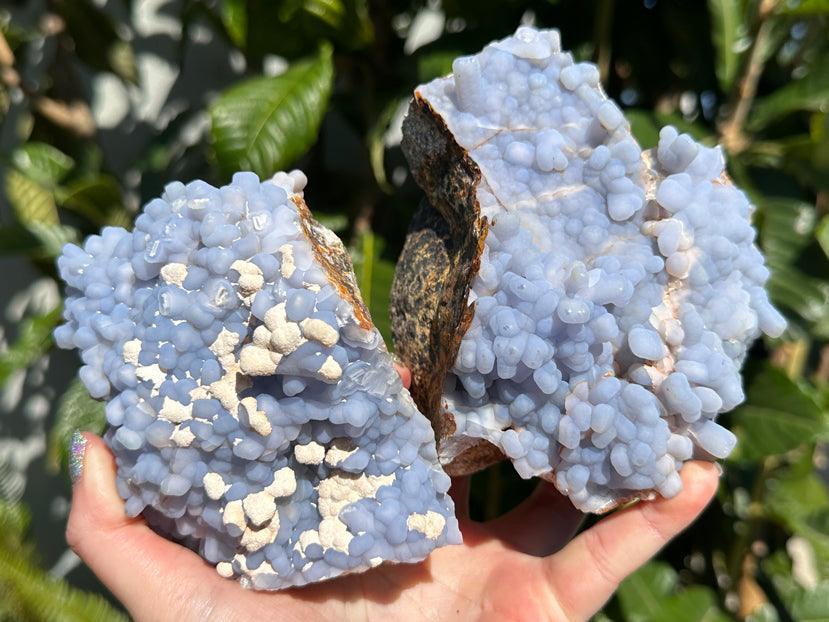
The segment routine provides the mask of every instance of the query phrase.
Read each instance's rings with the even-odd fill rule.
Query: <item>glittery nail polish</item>
[[[79,479],[82,474],[83,469],[85,452],[87,444],[87,440],[78,429],[72,435],[69,446],[69,472],[70,478],[73,484]]]

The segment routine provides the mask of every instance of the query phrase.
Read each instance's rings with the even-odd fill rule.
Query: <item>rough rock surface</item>
[[[402,384],[359,296],[348,255],[336,236],[313,220],[302,198],[305,176],[297,171],[262,182],[252,173],[237,173],[230,185],[217,189],[201,181],[169,184],[161,198],[147,203],[132,232],[109,227],[80,246],[67,245],[57,263],[67,286],[65,322],[54,334],[60,347],[79,349],[84,363],[79,375],[92,396],[105,400],[109,429],[104,437],[118,460],[117,485],[129,515],[143,514],[154,528],[198,550],[221,574],[258,589],[274,589],[305,584],[372,567],[384,561],[417,562],[436,547],[461,541],[448,488],[451,481],[438,464],[433,431]]]
[[[415,218],[397,270],[392,297],[392,323],[397,350],[414,371],[413,396],[438,431],[438,454],[450,474],[471,473],[506,455],[523,477],[539,476],[549,479],[583,511],[603,512],[630,498],[678,494],[681,464],[693,457],[725,458],[734,446],[735,436],[715,422],[716,416],[744,400],[739,371],[748,347],[762,333],[780,336],[786,323],[769,302],[764,286],[769,275],[755,241],[750,202],[727,178],[720,148],[707,148],[669,127],[661,131],[658,149],[642,152],[620,110],[600,89],[598,69],[561,51],[558,32],[521,27],[512,37],[488,45],[480,54],[455,60],[452,75],[418,87],[403,128],[403,148],[426,199]]]

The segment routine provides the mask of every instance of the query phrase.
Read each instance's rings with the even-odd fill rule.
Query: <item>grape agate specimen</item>
[[[283,589],[368,569],[384,561],[411,562],[422,560],[436,547],[461,541],[448,488],[451,481],[438,464],[432,429],[403,386],[359,296],[348,256],[338,238],[313,220],[303,200],[304,175],[297,171],[262,182],[252,173],[237,173],[230,185],[217,189],[201,181],[168,184],[162,197],[147,203],[132,232],[110,227],[87,239],[83,248],[67,244],[57,265],[68,286],[63,325],[54,332],[59,346],[79,349],[84,363],[79,375],[93,397],[105,400],[109,429],[104,437],[118,460],[117,486],[131,517],[142,513],[155,529],[197,550],[223,577],[239,577],[243,585],[259,589]]]
[[[439,457],[450,474],[470,473],[506,456],[523,477],[540,476],[551,481],[582,511],[604,512],[631,498],[677,495],[681,487],[680,468],[690,458],[726,458],[735,445],[735,436],[716,422],[716,416],[744,400],[739,371],[749,346],[761,333],[779,337],[786,324],[771,304],[763,287],[770,274],[754,241],[750,202],[726,177],[721,149],[702,146],[668,126],[661,131],[657,149],[642,152],[619,108],[601,91],[598,68],[561,51],[558,31],[522,27],[512,36],[489,45],[476,56],[457,58],[452,74],[417,88],[403,127],[403,150],[426,197],[414,220],[397,270],[392,297],[392,324],[398,352],[413,369],[415,400],[437,429]]]

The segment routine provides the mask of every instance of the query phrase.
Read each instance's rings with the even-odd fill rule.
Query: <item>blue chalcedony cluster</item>
[[[675,496],[682,487],[679,470],[692,457],[712,459],[728,457],[737,438],[715,419],[744,400],[739,370],[750,346],[761,334],[780,337],[787,323],[770,302],[764,287],[769,276],[750,220],[754,207],[727,177],[721,148],[708,148],[668,126],[661,131],[657,148],[646,153],[639,147],[620,109],[602,90],[596,65],[576,62],[571,54],[561,49],[559,31],[520,27],[513,36],[491,43],[476,55],[455,59],[451,76],[434,80],[416,90],[481,173],[475,189],[478,209],[491,225],[467,302],[476,306],[444,388],[442,411],[452,414],[459,442],[445,446],[466,448],[470,436],[497,445],[523,477],[541,476],[550,480],[583,511],[602,512],[631,497]],[[441,459],[449,464],[454,457],[441,448]]]
[[[142,514],[158,530],[193,547],[225,577],[239,577],[244,585],[260,589],[276,589],[309,583],[368,568],[385,561],[416,562],[436,547],[462,541],[448,491],[450,480],[438,464],[430,423],[418,412],[394,368],[378,331],[362,315],[321,258],[344,251],[336,236],[314,224],[328,245],[320,250],[309,236],[302,194],[306,176],[296,171],[261,182],[254,173],[237,173],[229,185],[217,189],[204,182],[172,183],[138,215],[133,232],[110,226],[80,246],[66,245],[57,265],[67,288],[63,325],[54,332],[58,345],[82,352],[81,379],[93,397],[105,400],[109,428],[105,437],[118,462],[117,486],[130,516]]]

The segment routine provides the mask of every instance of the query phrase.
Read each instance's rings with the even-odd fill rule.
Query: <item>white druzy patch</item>
[[[474,317],[462,341],[444,392],[444,405],[456,422],[455,436],[484,438],[502,449],[523,477],[538,475],[550,479],[582,510],[600,512],[627,498],[647,496],[654,490],[671,497],[682,488],[678,470],[693,456],[723,458],[734,448],[735,436],[715,422],[718,413],[732,409],[744,399],[739,371],[749,346],[762,332],[776,338],[786,323],[770,303],[763,286],[770,275],[754,242],[750,202],[726,177],[721,149],[704,147],[670,127],[661,131],[658,149],[643,154],[620,110],[600,89],[598,69],[561,51],[558,32],[520,27],[512,37],[488,45],[480,54],[455,60],[454,74],[421,86],[415,94],[437,114],[482,173],[476,192],[482,214],[491,224],[468,302],[475,305]]]

